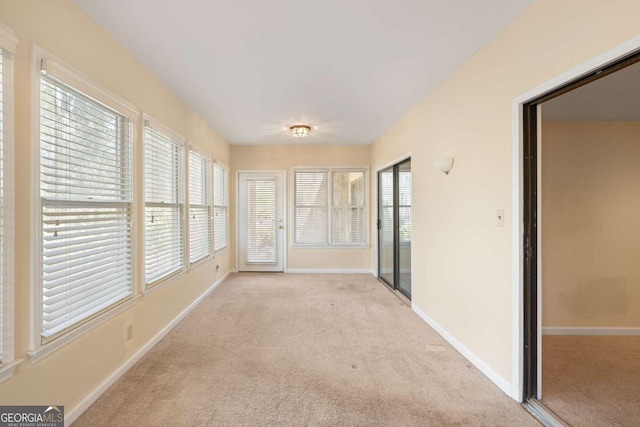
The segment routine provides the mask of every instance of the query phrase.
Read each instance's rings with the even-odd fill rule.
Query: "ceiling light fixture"
[[[300,139],[304,138],[308,136],[309,136],[311,130],[310,126],[304,125],[295,125],[290,127],[290,131],[291,135]]]

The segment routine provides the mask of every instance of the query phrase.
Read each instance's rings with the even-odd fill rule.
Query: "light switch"
[[[504,219],[504,210],[502,209],[498,209],[496,215],[496,225],[499,227],[504,227],[505,220]]]

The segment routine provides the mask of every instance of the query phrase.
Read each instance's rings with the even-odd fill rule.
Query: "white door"
[[[285,182],[284,172],[258,172],[239,172],[238,187],[238,199],[239,203],[238,216],[238,267],[239,271],[283,272],[284,268],[285,216],[284,218]]]

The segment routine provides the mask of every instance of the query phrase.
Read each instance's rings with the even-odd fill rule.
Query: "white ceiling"
[[[299,123],[312,125],[313,133],[304,143],[351,144],[370,144],[382,134],[520,13],[531,0],[304,0],[76,0],[78,4],[225,138],[230,144],[272,144],[297,142],[285,132],[288,126]]]
[[[640,62],[628,67],[551,100],[542,104],[542,116],[544,121],[640,121]]]

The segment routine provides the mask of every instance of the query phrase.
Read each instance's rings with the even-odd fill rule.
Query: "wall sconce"
[[[453,165],[453,159],[452,157],[448,157],[446,158],[441,158],[433,161],[433,165],[435,169],[448,175]]]

